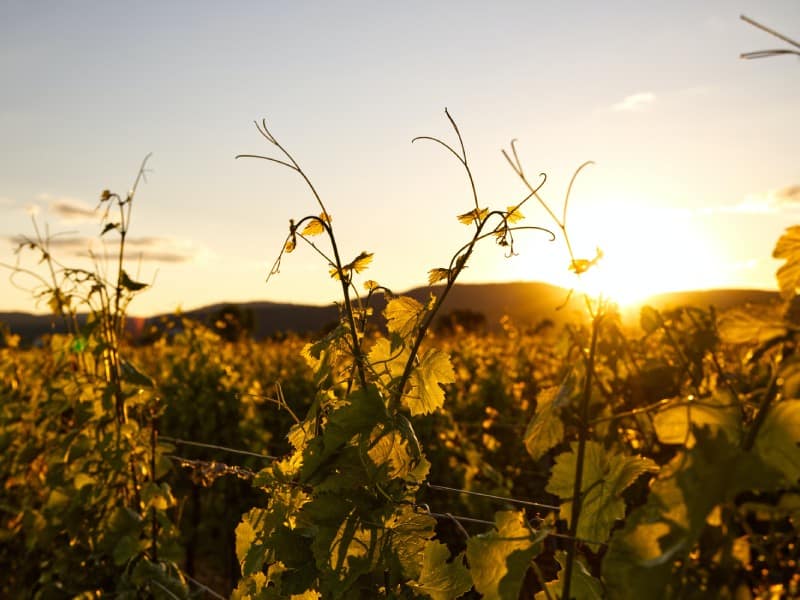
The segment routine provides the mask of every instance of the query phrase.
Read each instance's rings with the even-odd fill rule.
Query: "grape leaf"
[[[777,259],[785,259],[786,262],[780,266],[776,274],[781,296],[786,300],[793,298],[800,283],[800,226],[796,225],[786,229],[785,233],[779,238],[773,251],[773,257]]]
[[[143,283],[132,280],[128,275],[126,271],[122,270],[120,277],[119,285],[129,291],[133,292],[141,290],[147,287],[148,284]]]
[[[556,401],[561,388],[555,386],[543,390],[538,394],[536,411],[528,426],[524,435],[523,441],[528,452],[534,460],[539,460],[544,454],[563,440],[564,436],[564,427]]]
[[[432,413],[444,404],[445,395],[441,385],[455,382],[455,373],[447,353],[437,349],[429,349],[422,355],[419,365],[413,370],[410,378],[411,388],[409,392],[403,396],[403,401],[413,415]]]
[[[716,506],[732,499],[744,491],[773,491],[782,484],[780,474],[763,462],[756,453],[743,451],[719,430],[713,432],[706,427],[693,431],[698,443],[689,451],[680,452],[662,469],[654,481],[646,504],[633,510],[626,519],[625,526],[612,536],[603,563],[603,576],[609,597],[633,600],[650,597],[673,597],[679,595],[680,579],[673,576],[674,562],[686,559],[706,527],[707,517]]]
[[[754,444],[754,448],[764,462],[783,473],[791,485],[796,485],[800,476],[800,428],[800,400],[786,400],[773,405],[770,409],[759,431]]]
[[[483,595],[484,600],[502,600],[512,598],[518,598],[525,574],[532,558],[542,550],[542,541],[546,536],[546,532],[535,533],[525,524],[523,512],[502,511],[495,514],[495,531],[471,537],[468,541],[466,554],[470,569],[470,573],[476,590]]]
[[[443,268],[435,268],[428,271],[429,275],[428,279],[429,285],[433,285],[439,281],[446,280],[450,275],[450,270]]]
[[[691,429],[701,426],[708,426],[713,430],[720,429],[733,442],[740,440],[742,419],[741,411],[729,391],[718,390],[715,395],[700,402],[691,402],[676,406],[668,407],[658,412],[653,419],[656,434],[661,443],[684,445],[690,449],[695,443],[695,439]]]
[[[388,478],[403,478],[410,472],[414,462],[408,447],[408,443],[397,430],[392,429],[382,435],[380,427],[376,427],[372,435],[371,444],[367,454],[377,468],[385,467]]]
[[[519,209],[519,204],[514,206],[508,206],[506,214],[506,220],[508,224],[513,224],[518,222],[524,219],[524,216]]]
[[[418,512],[412,507],[408,505],[403,505],[386,520],[385,527],[389,535],[389,557],[390,563],[395,563],[406,579],[417,579],[424,568],[420,560],[429,541],[434,536],[436,523],[434,518],[422,512]]]
[[[387,326],[390,332],[396,333],[403,338],[407,338],[416,328],[424,308],[419,302],[410,297],[403,296],[389,301],[384,311],[384,314],[387,320]]]
[[[570,590],[570,597],[579,600],[602,600],[604,597],[602,583],[592,576],[584,563],[580,560],[576,559],[571,579]],[[546,584],[549,596],[543,591],[537,592],[534,600],[546,600],[550,598],[560,598],[562,594],[566,564],[566,553],[557,550],[555,557],[561,568],[557,579]]]
[[[644,473],[657,471],[658,467],[651,459],[609,452],[599,443],[589,440],[586,444],[581,487],[582,499],[581,511],[576,536],[590,541],[602,543],[607,540],[611,529],[617,519],[625,518],[625,504],[621,493]],[[572,442],[572,451],[565,452],[557,456],[546,490],[562,499],[560,515],[569,524],[571,518],[572,500],[577,458],[577,442]]]
[[[450,558],[450,552],[445,544],[437,541],[429,541],[425,547],[422,562],[421,572],[417,580],[410,581],[409,585],[417,591],[425,594],[434,600],[450,600],[458,597],[466,592],[472,587],[472,583],[469,572],[463,562],[463,553],[455,558],[452,562],[448,562]]]
[[[316,218],[310,219],[301,233],[301,235],[308,236],[312,236],[322,234],[325,230],[322,222],[330,224],[330,218],[327,214],[323,212]]]
[[[485,219],[488,214],[488,209],[486,208],[481,209],[476,208],[466,213],[457,216],[459,222],[463,224],[468,225],[474,223],[478,224]]]

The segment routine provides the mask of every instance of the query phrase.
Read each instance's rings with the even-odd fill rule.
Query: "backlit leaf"
[[[564,439],[564,426],[560,416],[560,412],[555,401],[559,393],[560,388],[555,386],[541,391],[537,397],[536,411],[527,428],[523,438],[526,449],[534,460],[538,460],[548,451]]]
[[[469,225],[473,223],[480,223],[488,214],[488,209],[484,208],[480,209],[476,208],[466,213],[462,214],[457,217],[462,224]]]
[[[429,414],[442,406],[445,398],[444,391],[441,386],[446,384],[455,382],[455,373],[451,364],[448,354],[438,349],[428,349],[420,359],[420,363],[413,371],[410,378],[411,384],[411,390],[403,397],[403,401],[413,415],[424,414]]]
[[[428,271],[429,274],[428,281],[431,286],[439,281],[446,280],[450,275],[449,269],[439,268],[435,268]]]
[[[423,307],[419,302],[412,298],[407,296],[402,296],[389,301],[385,309],[384,314],[387,320],[387,326],[390,332],[396,333],[403,338],[408,337],[416,328],[423,312]]]
[[[326,213],[322,213],[316,218],[310,219],[300,234],[306,236],[312,236],[322,234],[325,230],[322,222],[330,224],[330,217]]]
[[[617,520],[625,518],[625,504],[622,497],[622,492],[644,473],[657,471],[659,467],[650,459],[637,456],[628,456],[607,451],[602,444],[592,441],[587,441],[585,451],[581,488],[582,500],[580,518],[578,523],[577,536],[586,540],[602,543],[607,540],[611,529]],[[573,488],[575,480],[578,442],[572,442],[572,449],[557,456],[546,490],[558,496],[561,500],[560,516],[569,524],[571,519]]]
[[[576,558],[570,582],[570,597],[579,600],[601,600],[605,597],[601,582],[593,577],[582,560]],[[561,567],[557,580],[546,583],[550,598],[560,598],[562,593],[566,566],[566,554],[562,551],[556,551],[555,558]],[[543,590],[534,595],[535,600],[547,600],[548,596]]]
[[[653,419],[656,434],[660,442],[667,444],[685,445],[690,449],[695,443],[692,427],[707,426],[714,430],[721,430],[732,442],[739,441],[741,434],[742,414],[730,392],[719,390],[714,396],[698,401],[681,402],[680,405],[669,407],[658,412]]]
[[[786,261],[778,270],[776,274],[781,295],[786,300],[791,299],[795,294],[797,289],[800,284],[800,226],[796,225],[786,229],[785,233],[780,237],[773,251],[773,257],[777,259],[783,259]]]
[[[450,562],[450,552],[445,544],[438,541],[429,541],[425,547],[422,562],[421,572],[417,580],[408,582],[411,587],[435,600],[451,600],[467,592],[472,586],[470,574],[463,562],[463,555],[460,555]]]
[[[509,511],[502,511],[495,514],[495,531],[471,537],[468,541],[466,554],[475,588],[485,600],[502,600],[518,598],[525,574],[532,558],[542,550],[541,540],[546,536],[544,532],[538,534],[532,531],[525,523],[523,512]]]
[[[518,222],[524,219],[524,216],[519,209],[519,205],[507,207],[506,220],[509,224],[513,224]]]
[[[763,461],[781,472],[791,485],[796,485],[800,476],[800,410],[800,400],[786,400],[773,405],[770,409],[757,435],[754,446],[755,451],[760,455]]]

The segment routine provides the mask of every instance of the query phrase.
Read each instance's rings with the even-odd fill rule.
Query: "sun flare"
[[[650,208],[628,203],[608,203],[601,207],[583,209],[568,226],[576,258],[593,258],[599,247],[603,255],[597,263],[579,276],[572,275],[569,285],[577,292],[608,298],[623,307],[631,307],[643,303],[648,297],[663,292],[694,289],[705,289],[718,285],[720,261],[712,242],[698,230],[690,211]]]

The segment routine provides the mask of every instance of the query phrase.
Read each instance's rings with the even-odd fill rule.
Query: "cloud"
[[[771,193],[776,203],[781,205],[792,204],[800,204],[800,184],[794,184],[773,192]]]
[[[77,223],[97,221],[100,215],[96,208],[89,205],[80,200],[69,197],[54,197],[47,194],[39,194],[38,199],[47,203],[48,207],[48,212],[54,215],[64,222],[69,223]]]
[[[202,250],[189,241],[157,237],[132,237],[126,239],[126,258],[133,262],[174,263],[183,263],[191,261],[203,254]],[[115,246],[112,242],[101,246],[97,239],[85,236],[66,235],[50,237],[47,243],[51,252],[76,257],[85,258],[93,254],[97,256],[103,256],[105,251],[113,253]],[[23,236],[6,236],[8,240],[16,246],[28,244],[32,239]]]
[[[757,215],[763,215],[797,211],[800,207],[800,185],[795,184],[779,189],[757,194],[749,194],[737,204],[710,208],[702,211],[706,213],[727,213]]]
[[[643,109],[645,106],[654,102],[657,97],[651,92],[639,92],[625,97],[622,101],[617,103],[612,106],[613,109],[619,111],[637,111]]]

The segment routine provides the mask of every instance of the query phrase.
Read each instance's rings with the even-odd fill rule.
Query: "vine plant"
[[[19,419],[12,425],[21,435],[4,438],[3,452],[10,489],[23,481],[37,481],[40,488],[13,496],[19,520],[14,522],[29,557],[29,568],[8,574],[10,589],[27,590],[35,597],[73,596],[92,597],[101,592],[117,592],[123,597],[184,595],[187,589],[176,562],[180,557],[176,531],[168,511],[176,502],[164,478],[170,466],[163,453],[168,448],[158,441],[157,419],[163,407],[153,382],[125,356],[125,321],[128,305],[147,285],[131,278],[126,269],[126,244],[136,191],[144,177],[148,157],[144,159],[130,191],[124,197],[105,189],[100,196],[101,237],[118,234],[112,260],[90,253],[93,268],[75,267],[63,263],[53,254],[53,238],[42,234],[34,219],[35,236],[20,239],[17,265],[4,265],[12,270],[12,281],[33,280],[32,293],[66,323],[68,335],[51,335],[52,363],[43,366],[48,384],[31,390],[29,401],[18,404],[11,398],[5,409],[19,412]],[[45,272],[23,266],[22,253],[35,252]]]

